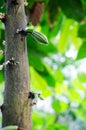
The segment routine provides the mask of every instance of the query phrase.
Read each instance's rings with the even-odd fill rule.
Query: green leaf
[[[34,55],[34,52],[41,56],[47,56],[51,53],[56,53],[57,51],[57,50],[56,46],[52,44],[49,42],[48,46],[45,46],[45,44],[43,44],[39,46],[39,44],[30,36],[27,37],[27,42],[28,44],[27,45],[29,54],[33,55],[31,54],[33,53]]]
[[[28,7],[31,8],[35,2],[42,2],[43,0],[27,0],[28,4],[27,8]],[[47,0],[44,0],[45,1]]]
[[[32,128],[36,127],[34,128],[38,127],[42,127],[40,126],[45,123],[45,115],[43,115],[40,111],[39,113],[35,111],[32,115],[33,121],[33,123],[34,127]]]
[[[1,13],[5,13],[6,8],[5,3],[5,1],[4,0],[0,0],[0,11]]]
[[[82,6],[83,4],[83,8],[86,12],[86,0],[81,0]]]
[[[58,5],[58,1],[54,0],[49,0],[47,10],[48,14],[48,18],[49,24],[52,28],[53,27],[56,25],[56,21],[59,15],[59,11],[60,13]],[[54,8],[53,9],[53,7],[54,7]]]
[[[83,79],[84,80],[86,80],[84,76],[83,73],[80,73],[76,76],[78,77],[72,80],[72,85],[75,89],[76,87],[78,91],[79,90],[80,92],[80,90],[86,92],[86,89],[82,83],[83,83]],[[82,78],[84,77],[84,79]]]
[[[63,83],[64,82],[60,83],[57,81],[55,88],[56,93],[60,95],[64,94],[65,91],[65,95],[68,94],[68,88],[67,84]]]
[[[63,112],[67,109],[68,106],[66,102],[58,100],[59,99],[54,99],[52,103],[52,107],[55,111],[56,112],[58,113]]]
[[[68,130],[68,127],[64,125],[59,123],[55,123],[55,124],[47,126],[48,127],[44,129],[46,130]]]
[[[80,101],[81,97],[79,92],[77,88],[70,88],[68,98],[69,96],[70,101],[71,101],[75,102],[80,103]]]
[[[38,55],[35,54],[37,53],[30,53],[29,56],[29,61],[30,65],[34,67],[37,71],[44,71],[45,67],[44,67],[42,58]]]
[[[76,111],[77,116],[83,120],[86,121],[86,115],[85,110],[86,112],[86,106],[85,108],[86,104],[86,96],[83,100],[82,99],[78,109]]]
[[[79,73],[78,76],[79,80],[82,82],[86,82],[86,73]]]
[[[45,71],[41,72],[38,73],[46,80],[46,81],[49,87],[55,87],[55,82],[56,84],[55,80],[55,76],[51,68],[46,64],[44,64],[45,66]]]
[[[81,21],[85,16],[86,12],[83,8],[81,1],[82,0],[66,0],[64,3],[64,0],[58,0],[58,3],[63,12],[68,18],[72,18],[78,21]],[[85,6],[85,8],[86,8],[86,7]]]
[[[60,69],[57,69],[55,72],[56,81],[58,82],[62,82],[64,80],[64,76],[61,71]]]
[[[79,60],[83,58],[86,58],[86,41],[84,41],[78,52],[76,60]]]
[[[72,21],[68,19],[64,19],[64,22],[61,30],[60,35],[58,42],[58,49],[60,53],[63,53],[68,49],[69,43],[70,30],[70,26]]]
[[[52,107],[57,113],[61,111],[61,105],[59,100],[53,100],[52,105]]]
[[[33,67],[30,67],[31,79],[31,88],[32,90],[41,91],[42,92],[42,96],[46,97],[51,95],[51,91],[50,90],[47,86],[47,83],[45,79],[42,79],[44,78],[40,75],[39,74],[39,73],[35,71]]]
[[[3,71],[0,71],[0,83],[4,82],[4,75]]]
[[[79,27],[78,32],[78,36],[82,38],[86,38],[86,24],[81,24]]]

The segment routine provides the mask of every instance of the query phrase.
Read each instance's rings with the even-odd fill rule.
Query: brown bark
[[[13,125],[18,125],[18,126],[23,128],[26,130],[31,130],[31,109],[30,102],[28,98],[28,93],[30,90],[30,81],[28,73],[29,73],[28,69],[27,50],[26,40],[25,36],[24,36],[20,34],[16,34],[16,29],[21,29],[19,28],[25,29],[26,25],[26,21],[24,7],[24,0],[17,0],[19,1],[15,3],[15,0],[6,0],[6,9],[7,13],[5,25],[5,32],[6,40],[7,44],[5,48],[5,61],[9,60],[13,57],[15,59],[14,63],[19,62],[19,64],[10,65],[10,64],[5,66],[4,71],[5,69],[5,84],[4,101],[2,114],[3,118],[2,123],[3,128],[4,126]]]

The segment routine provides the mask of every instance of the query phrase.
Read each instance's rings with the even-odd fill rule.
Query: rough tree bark
[[[28,72],[28,66],[27,53],[27,49],[26,40],[25,36],[24,36],[20,34],[16,34],[16,29],[21,29],[19,28],[25,29],[26,25],[26,20],[24,8],[24,0],[6,0],[6,13],[5,30],[5,35],[7,44],[5,47],[5,62],[11,59],[13,56],[14,60],[14,64],[10,64],[6,65],[4,69],[5,71],[5,85],[4,100],[2,114],[2,118],[3,118],[2,122],[2,126],[14,125],[18,125],[20,127],[24,128],[24,130],[31,130],[31,108],[30,104],[31,100],[29,99],[28,98],[28,93],[30,90],[30,84]],[[17,64],[15,64],[16,62],[20,62]]]

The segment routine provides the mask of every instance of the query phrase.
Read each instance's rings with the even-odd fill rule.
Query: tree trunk
[[[24,36],[20,34],[16,34],[16,29],[21,29],[19,28],[25,29],[26,25],[26,20],[24,8],[24,0],[18,0],[18,3],[17,0],[6,0],[6,14],[5,31],[6,41],[7,43],[5,47],[5,62],[14,58],[14,64],[11,65],[11,64],[6,65],[4,69],[5,73],[5,84],[4,101],[2,113],[2,126],[14,125],[18,125],[20,127],[24,128],[24,130],[31,130],[31,105],[30,107],[31,100],[28,99],[28,94],[30,90],[30,80],[28,74],[28,66],[27,53],[27,49],[26,40],[25,36]],[[15,63],[19,62],[18,63],[18,64]]]

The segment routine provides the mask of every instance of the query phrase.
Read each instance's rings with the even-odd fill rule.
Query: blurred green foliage
[[[29,36],[27,38],[28,56],[30,67],[31,90],[35,92],[40,92],[44,98],[44,102],[37,98],[37,106],[34,107],[32,116],[33,120],[33,130],[86,130],[86,113],[85,115],[86,109],[86,57],[86,20],[86,1],[84,0],[46,0],[45,3],[45,7],[41,22],[34,29],[45,34],[48,38],[49,42],[48,46],[39,44],[33,39]],[[0,71],[0,104],[2,103],[3,97],[3,84],[4,80],[3,71]],[[0,21],[0,49],[4,48],[2,44],[1,44],[4,39],[4,27],[2,23]],[[4,12],[5,8],[3,0],[1,0],[0,5],[0,12]],[[29,2],[28,6],[30,9],[34,2],[39,1],[43,1],[41,0],[27,0],[27,2]],[[2,64],[3,60],[3,56],[0,56],[0,64]],[[0,115],[0,124],[1,122],[1,113]]]

